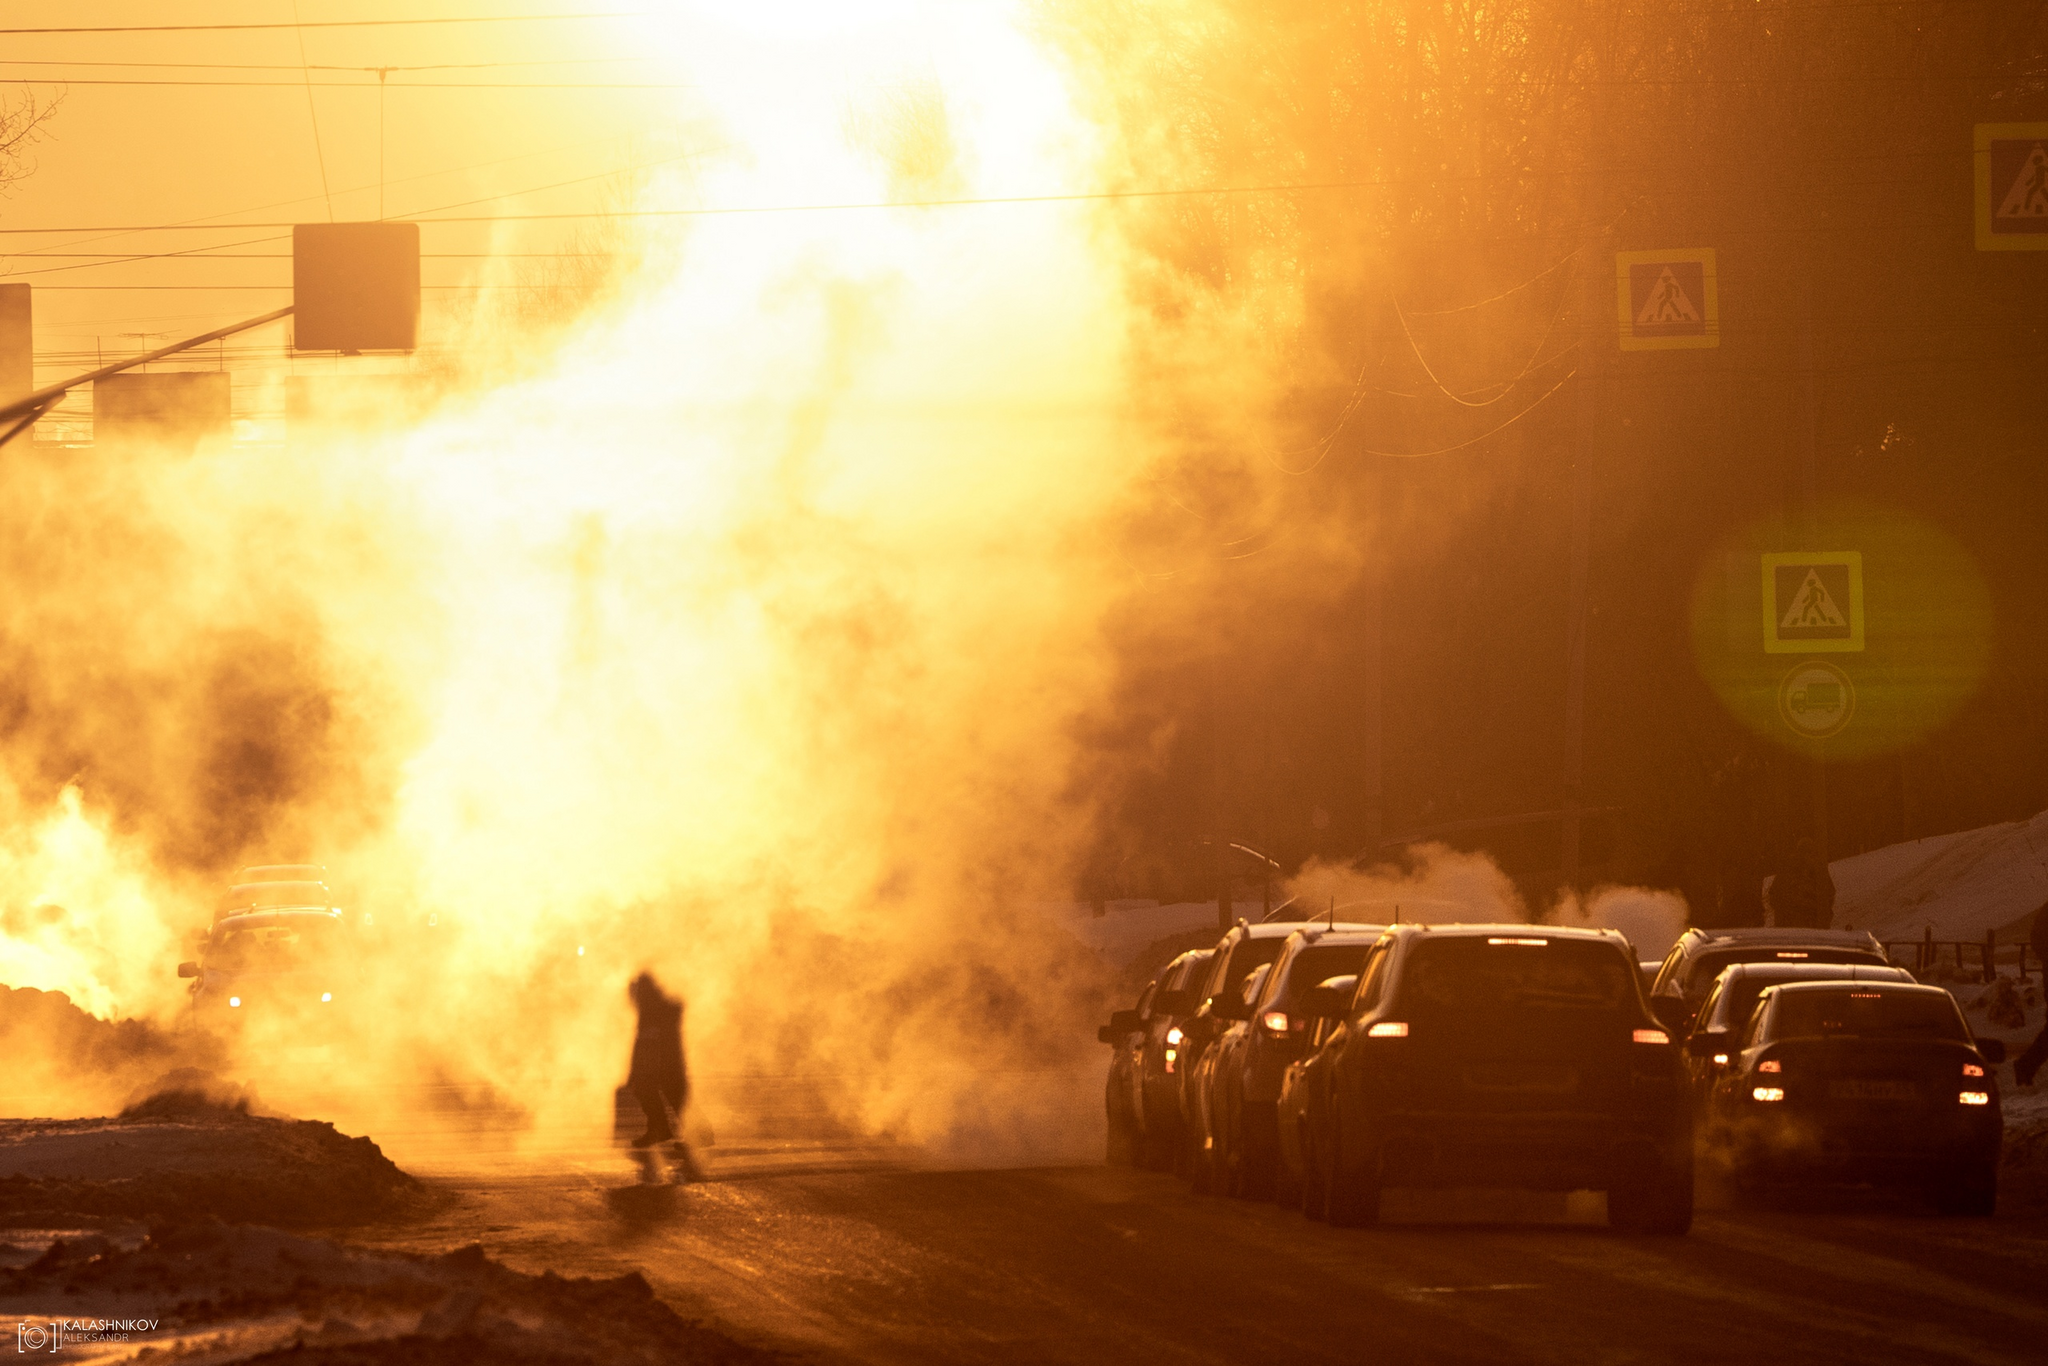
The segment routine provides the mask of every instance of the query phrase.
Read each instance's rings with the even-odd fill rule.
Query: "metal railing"
[[[1884,941],[1883,947],[1888,957],[1901,966],[1909,966],[1916,976],[1924,975],[1942,960],[1944,950],[1951,950],[1958,971],[1970,971],[1972,957],[1983,982],[1990,983],[1996,975],[2001,949],[1995,931],[1987,931],[1982,941],[1935,940],[1931,926],[1919,940]],[[2048,983],[2048,970],[2032,952],[2026,939],[2004,947],[2004,952],[2013,953],[2020,979],[2024,982],[2030,973],[2042,976]]]

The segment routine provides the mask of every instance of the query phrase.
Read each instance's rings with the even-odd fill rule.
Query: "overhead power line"
[[[274,88],[368,90],[379,89],[378,84],[370,82],[310,81],[123,79],[88,78],[84,79],[60,78],[33,79],[25,78],[7,78],[5,83],[23,85],[35,83],[71,86],[128,87],[233,88],[269,89]],[[695,88],[689,85],[674,83],[566,82],[429,82],[402,81],[390,84],[393,89],[564,90],[669,90]]]
[[[291,23],[236,23],[12,28],[0,29],[0,36],[63,34],[206,32],[379,27],[526,22],[577,21],[645,17],[641,12],[600,12],[602,13],[526,15],[324,21],[303,24]]]
[[[143,69],[287,71],[300,70],[299,65],[270,63],[190,62],[131,62],[66,59],[0,59],[0,66],[17,66]],[[649,58],[566,58],[372,67],[325,64],[308,64],[311,70],[358,72],[504,69],[543,66],[647,63]]]

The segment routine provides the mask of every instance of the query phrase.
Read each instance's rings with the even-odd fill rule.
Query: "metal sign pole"
[[[0,422],[15,423],[0,439],[1,447],[31,424],[71,389],[292,315],[295,307],[287,306],[265,315],[211,331],[86,373],[36,391],[0,408]]]

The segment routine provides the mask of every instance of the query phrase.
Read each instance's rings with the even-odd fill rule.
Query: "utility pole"
[[[1383,704],[1384,700],[1384,625],[1385,587],[1390,557],[1388,549],[1391,521],[1387,513],[1384,468],[1380,458],[1368,456],[1362,481],[1374,529],[1374,542],[1363,571],[1359,628],[1363,653],[1359,714],[1365,852],[1376,859],[1385,833]]]
[[[1802,267],[1799,358],[1802,408],[1799,503],[1798,525],[1809,550],[1820,550],[1818,473],[1817,469],[1818,411],[1814,335],[1814,290],[1813,251],[1809,244]],[[1818,859],[1823,868],[1829,861],[1829,818],[1825,746],[1825,739],[1815,742],[1809,773],[1812,828]]]
[[[1612,324],[1610,291],[1615,287],[1606,268],[1611,256],[1605,231],[1590,233],[1582,250],[1587,279],[1584,291],[1586,321],[1579,360],[1577,439],[1572,462],[1569,519],[1566,688],[1561,867],[1561,884],[1575,892],[1580,875],[1584,795],[1585,697],[1591,519],[1595,464],[1604,433],[1606,331]]]

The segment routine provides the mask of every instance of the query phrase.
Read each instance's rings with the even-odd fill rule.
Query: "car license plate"
[[[1484,1065],[1465,1068],[1464,1078],[1468,1086],[1477,1090],[1518,1094],[1565,1094],[1576,1089],[1576,1072],[1569,1068],[1535,1065]]]
[[[1830,1094],[1833,1099],[1895,1101],[1909,1101],[1918,1098],[1917,1088],[1911,1082],[1880,1080],[1837,1080],[1830,1083]]]

